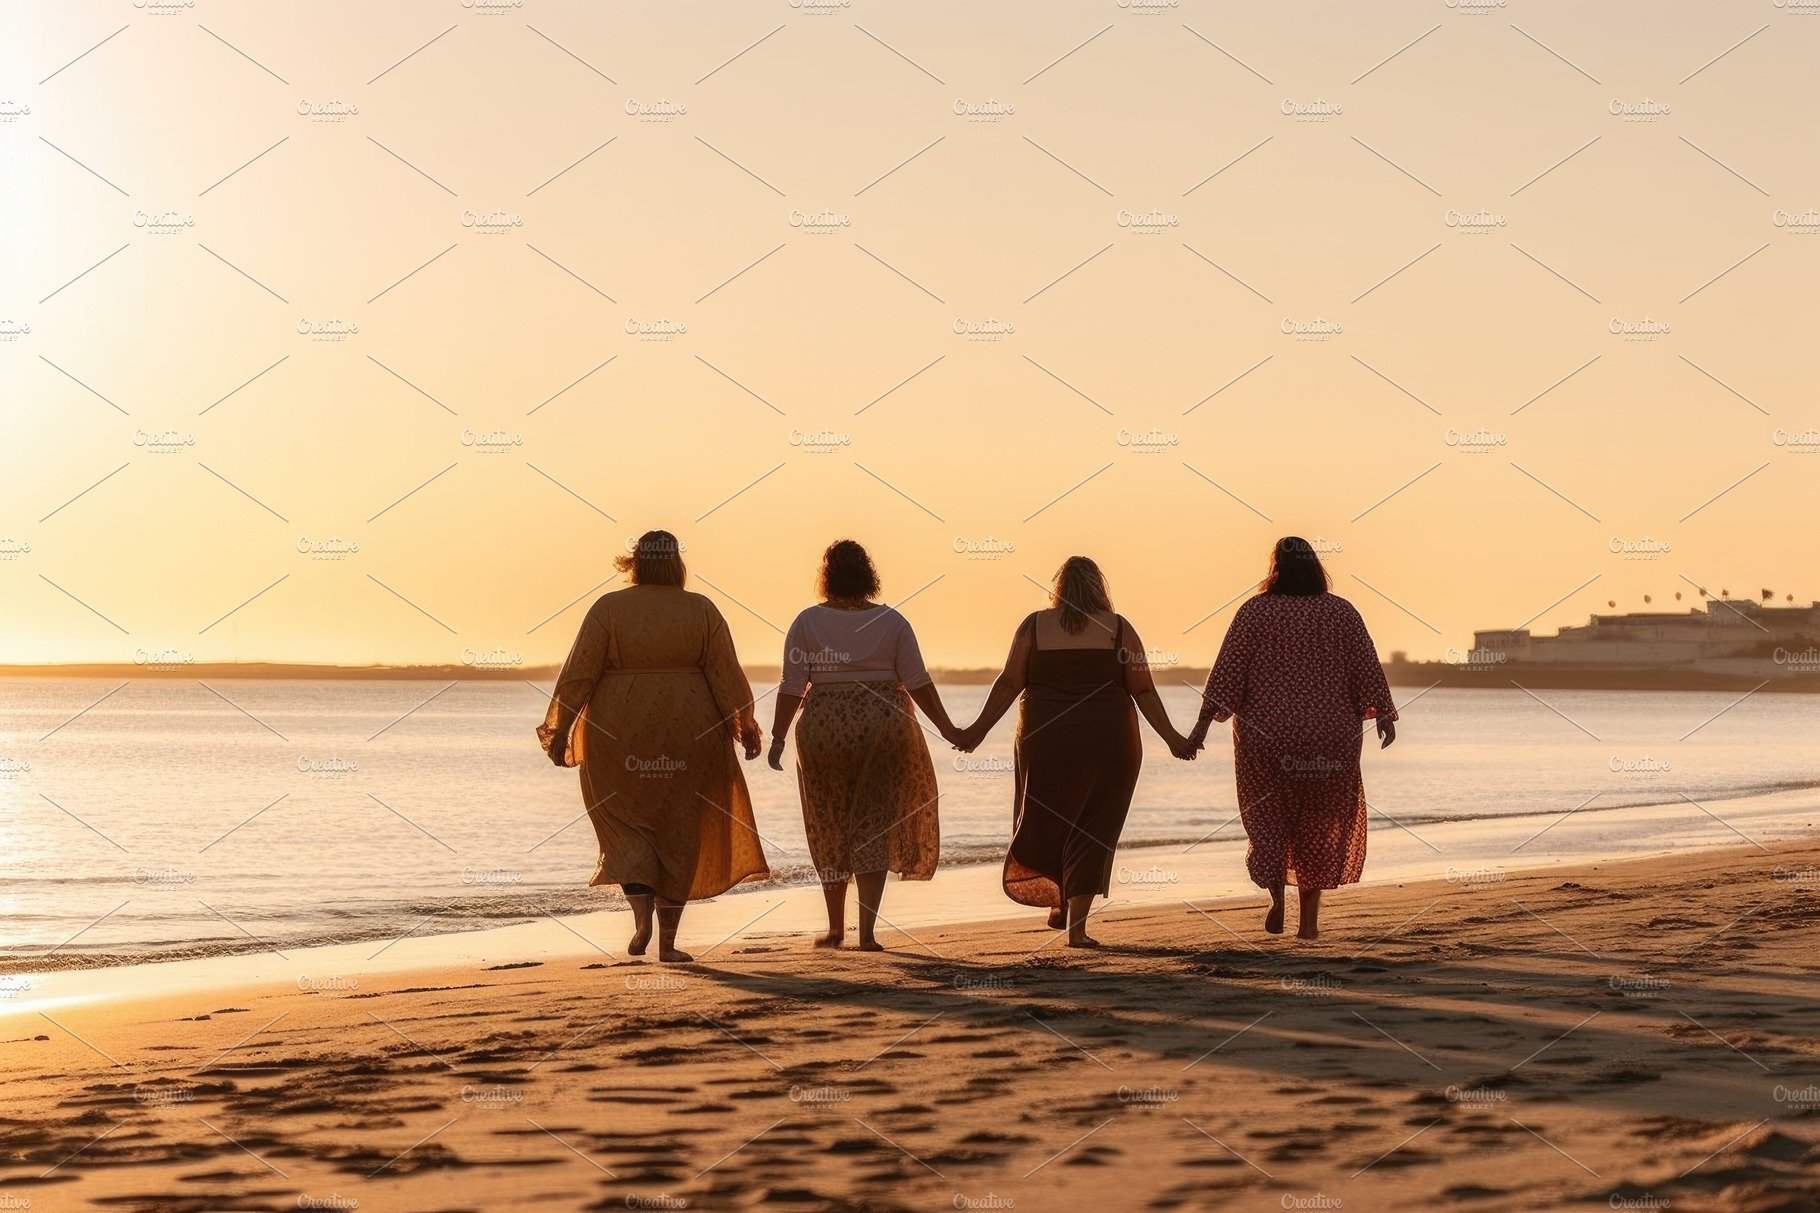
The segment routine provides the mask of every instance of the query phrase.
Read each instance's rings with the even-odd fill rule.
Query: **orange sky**
[[[554,661],[629,535],[666,525],[684,538],[698,589],[717,595],[748,661],[772,660],[829,539],[866,541],[936,663],[989,664],[1063,556],[1093,554],[1151,648],[1204,664],[1276,535],[1295,532],[1330,543],[1338,590],[1359,602],[1382,648],[1439,658],[1481,626],[1555,626],[1693,586],[1817,594],[1808,532],[1820,502],[1813,382],[1820,139],[1809,98],[1820,18],[1773,4],[1276,5],[802,4],[224,4],[187,6],[9,4],[0,19],[0,603],[0,661],[128,661],[150,652],[219,660],[449,662],[494,650]]]

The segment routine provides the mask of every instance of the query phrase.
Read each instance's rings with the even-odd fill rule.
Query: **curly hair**
[[[682,587],[686,580],[686,567],[681,555],[682,546],[673,534],[664,530],[652,530],[641,535],[632,546],[631,551],[615,558],[614,564],[618,571],[628,575],[632,585],[658,585]]]
[[[818,590],[822,598],[872,599],[879,593],[880,585],[878,575],[869,555],[861,544],[851,539],[840,539],[831,544],[824,553],[818,579]]]

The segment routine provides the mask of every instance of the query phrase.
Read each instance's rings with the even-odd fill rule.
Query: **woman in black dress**
[[[1108,895],[1113,857],[1143,760],[1134,704],[1178,758],[1192,758],[1191,745],[1172,725],[1153,683],[1140,639],[1125,619],[1113,612],[1103,573],[1091,559],[1075,555],[1066,561],[1054,579],[1051,608],[1029,615],[1018,628],[1003,672],[998,676],[977,721],[962,733],[960,749],[972,751],[1021,694],[1015,757],[1015,819],[1002,879],[1007,896],[1021,904],[1050,907],[1050,926],[1067,927],[1069,947],[1098,946],[1084,929],[1094,895]]]

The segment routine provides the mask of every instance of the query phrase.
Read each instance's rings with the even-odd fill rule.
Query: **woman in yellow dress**
[[[651,530],[616,564],[631,585],[600,597],[590,609],[560,674],[539,739],[556,766],[579,766],[583,799],[599,840],[599,859],[590,885],[620,884],[635,915],[635,931],[627,950],[635,956],[647,952],[656,918],[660,960],[683,963],[693,958],[676,947],[676,933],[685,902],[716,896],[744,880],[768,875],[745,780],[734,755],[737,743],[749,761],[760,753],[761,735],[754,718],[752,691],[738,661],[725,619],[709,598],[682,588],[687,574],[675,536]]]

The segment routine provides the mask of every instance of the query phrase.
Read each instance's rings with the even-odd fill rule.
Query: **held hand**
[[[1178,734],[1168,740],[1169,749],[1175,758],[1186,761],[1193,761],[1197,754],[1199,748],[1191,739]]]
[[[767,759],[768,765],[774,770],[783,771],[783,765],[782,761],[785,739],[781,736],[773,738]],[[757,750],[753,750],[754,756]]]
[[[552,737],[547,753],[554,766],[560,768],[566,768],[566,754],[568,747],[568,740],[566,736]]]
[[[1381,718],[1376,721],[1377,732],[1380,739],[1380,748],[1387,748],[1396,740],[1395,722]]]

